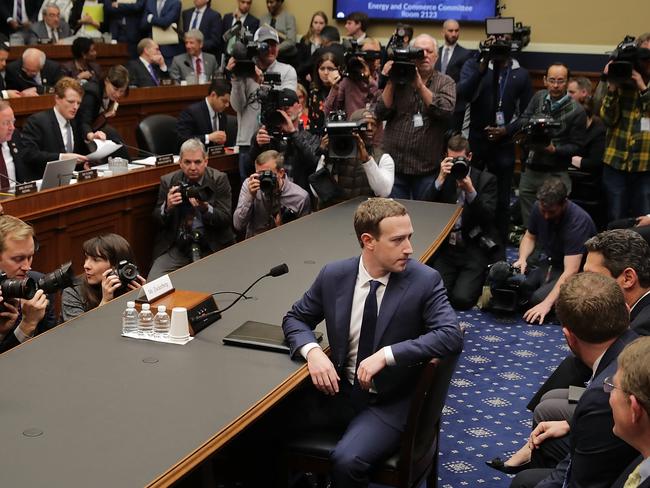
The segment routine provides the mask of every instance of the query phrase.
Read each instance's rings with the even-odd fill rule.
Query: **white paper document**
[[[118,149],[122,147],[122,145],[118,144],[111,140],[104,141],[97,139],[92,142],[96,142],[97,150],[92,153],[87,155],[88,159],[93,160],[99,160],[104,158],[114,153]]]

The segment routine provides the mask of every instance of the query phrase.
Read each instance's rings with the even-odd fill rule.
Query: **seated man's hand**
[[[582,159],[584,159],[580,156],[572,156],[571,162],[572,166],[573,166],[579,169],[581,168]]]
[[[638,227],[643,226],[650,225],[650,216],[646,215],[639,217],[636,219],[636,223],[635,226]]]
[[[525,274],[527,269],[527,261],[524,259],[519,259],[513,263],[512,267],[519,269],[520,274]]]
[[[166,70],[166,67],[164,57],[160,54],[156,54],[152,57],[152,61],[151,63],[155,65],[158,65],[161,69]]]
[[[388,60],[384,65],[382,69],[381,74],[385,76],[389,76],[390,72],[394,62],[393,60]]]
[[[445,157],[442,161],[440,165],[440,170],[437,179],[439,185],[442,185],[450,174],[453,166],[453,157]]]
[[[16,90],[6,90],[8,98],[18,98],[22,96],[22,94],[20,91]]]
[[[106,134],[102,131],[97,131],[95,132],[89,132],[87,135],[87,140],[91,141],[94,140],[100,140],[105,141],[107,138]]]
[[[500,127],[488,126],[484,129],[490,141],[496,142],[504,138],[507,134],[506,127]]]
[[[4,336],[11,331],[14,327],[16,323],[18,316],[18,310],[16,306],[12,303],[8,301],[5,302],[2,297],[0,291],[0,303],[3,309],[0,313],[0,335]]]
[[[543,301],[537,305],[526,311],[523,317],[528,323],[535,323],[542,324],[546,316],[552,310],[552,305],[548,305]]]
[[[384,350],[381,349],[360,362],[357,372],[357,376],[360,387],[364,390],[368,390],[372,385],[372,380],[376,374],[382,370],[386,365],[386,360]]]
[[[320,391],[328,395],[334,395],[339,392],[339,383],[340,379],[335,369],[333,364],[320,347],[315,347],[308,352],[307,359],[308,369],[314,386]]]
[[[35,87],[31,87],[21,91],[21,96],[28,97],[34,96],[38,96],[37,88]]]
[[[181,203],[183,199],[181,193],[177,190],[179,190],[179,186],[172,186],[169,191],[167,195],[165,211],[168,212]]]
[[[252,197],[255,197],[260,187],[259,175],[256,173],[252,173],[254,174],[251,174],[248,180],[248,190]]]
[[[40,288],[36,292],[33,298],[29,300],[21,299],[22,319],[19,326],[24,334],[30,337],[33,335],[38,324],[44,317],[49,302],[46,295]]]
[[[213,143],[220,145],[224,145],[226,142],[226,135],[225,131],[220,130],[218,131],[214,131],[208,135],[208,140]]]
[[[268,132],[264,126],[262,126],[258,131],[256,137],[256,141],[258,145],[259,146],[263,146],[271,143],[271,138]]]
[[[569,422],[562,420],[564,421],[549,421],[541,422],[531,433],[528,443],[531,450],[538,448],[547,439],[564,437],[569,434],[570,429]]]
[[[87,156],[75,153],[63,153],[60,155],[61,159],[76,159],[78,163],[84,163],[88,161],[88,157]]]

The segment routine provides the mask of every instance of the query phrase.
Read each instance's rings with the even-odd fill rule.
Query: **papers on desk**
[[[174,45],[179,43],[179,39],[177,31],[175,29],[175,24],[172,24],[171,26],[165,29],[157,26],[152,26],[152,37],[153,41],[160,45]]]
[[[131,163],[135,165],[151,166],[155,166],[157,156],[149,156],[149,157],[137,160],[132,160]],[[180,157],[179,155],[174,155],[174,164],[178,164]]]
[[[118,144],[111,140],[102,141],[102,140],[96,139],[92,141],[96,144],[96,150],[93,152],[87,155],[89,160],[99,160],[104,158],[114,153],[118,149],[122,147],[122,145]]]
[[[138,334],[138,332],[131,333],[122,333],[122,336],[135,339],[147,340],[155,342],[166,343],[180,345],[184,345],[194,339],[190,336],[185,339],[173,339],[168,337],[164,338],[160,338],[151,336],[143,336]]]
[[[109,171],[110,171],[109,165],[107,164],[101,164],[103,165],[98,165],[92,166],[92,169],[95,169],[100,172]],[[142,169],[142,166],[137,164],[133,164],[129,163],[128,166],[128,171],[139,170],[137,169]]]

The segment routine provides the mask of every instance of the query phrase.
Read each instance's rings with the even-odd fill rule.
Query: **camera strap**
[[[503,98],[507,87],[511,72],[511,68],[510,63],[505,73],[500,75],[499,80],[499,98],[497,106],[497,111],[502,111],[503,103]]]

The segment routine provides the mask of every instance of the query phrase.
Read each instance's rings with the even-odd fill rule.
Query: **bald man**
[[[59,63],[47,59],[44,52],[35,48],[27,48],[20,59],[13,61],[7,65],[5,80],[8,89],[21,91],[33,88],[40,94],[46,93],[49,87],[53,87],[56,83],[63,75]]]

